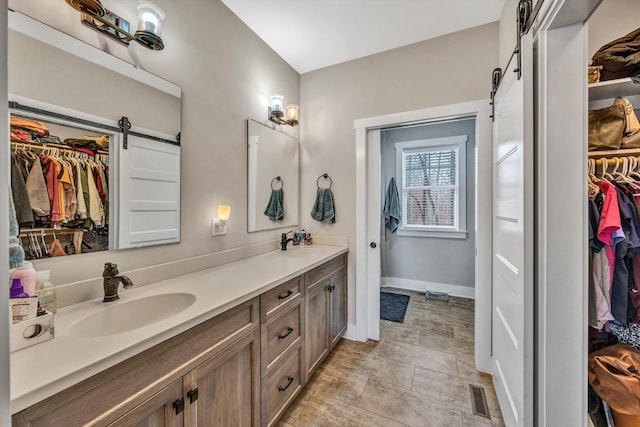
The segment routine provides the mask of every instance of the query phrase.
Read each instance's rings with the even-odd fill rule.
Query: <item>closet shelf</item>
[[[589,102],[594,101],[614,98],[618,96],[627,97],[636,95],[640,95],[640,84],[634,84],[630,78],[622,78],[624,79],[609,80],[588,85],[589,91]]]
[[[640,148],[636,149],[626,149],[614,150],[596,151],[592,151],[588,152],[588,158],[619,157],[623,157],[627,156],[640,155]]]
[[[32,229],[22,229],[19,235],[21,237],[27,237],[30,235],[39,233],[43,232],[46,234],[72,234],[78,231],[86,231],[82,228],[64,228],[60,229],[46,228],[36,228]]]

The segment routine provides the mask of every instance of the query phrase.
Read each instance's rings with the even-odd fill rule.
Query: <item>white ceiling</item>
[[[499,20],[505,0],[222,0],[234,13],[300,74],[339,63]]]

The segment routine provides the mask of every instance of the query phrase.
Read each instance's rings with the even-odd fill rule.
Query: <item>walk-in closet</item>
[[[589,55],[594,61],[589,69],[588,104],[588,157],[587,161],[588,217],[588,347],[587,351],[589,420],[595,427],[619,426],[637,426],[640,421],[640,388],[638,384],[638,370],[640,363],[640,126],[636,115],[640,114],[640,82],[631,68],[633,61],[633,46],[640,47],[640,6],[636,2],[604,0],[589,20],[588,43]],[[616,57],[626,57],[626,63],[617,72],[612,65]],[[625,45],[630,49],[626,54],[621,51]]]

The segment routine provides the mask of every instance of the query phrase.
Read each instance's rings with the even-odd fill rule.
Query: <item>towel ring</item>
[[[320,188],[321,188],[319,182],[320,184],[320,180],[324,178],[325,180],[329,180],[330,184],[328,188],[330,189],[332,186],[332,180],[328,174],[326,173],[325,173],[318,177],[317,182],[317,187]]]
[[[283,181],[280,176],[276,176],[271,182],[271,189],[274,190],[275,190],[274,186],[274,182],[280,182],[281,186],[280,189],[284,188],[283,187]]]

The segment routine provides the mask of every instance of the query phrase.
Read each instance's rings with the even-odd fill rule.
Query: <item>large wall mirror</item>
[[[252,119],[248,119],[248,231],[252,232],[294,226],[299,224],[299,145],[298,140]]]
[[[180,242],[180,158],[181,88],[81,41],[18,12],[9,11],[8,54],[8,83],[11,120],[12,190],[20,225],[20,240],[28,259],[33,259]]]

